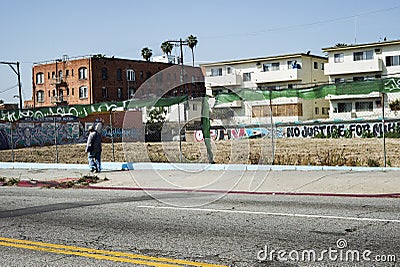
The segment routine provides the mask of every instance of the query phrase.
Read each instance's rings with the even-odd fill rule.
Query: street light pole
[[[20,63],[18,62],[16,62],[17,70],[18,87],[19,100],[19,104],[20,110],[23,109],[22,100],[22,90],[20,78]]]
[[[185,84],[184,77],[184,70],[183,51],[183,45],[188,45],[188,43],[187,41],[183,41],[181,37],[179,40],[171,40],[166,42],[173,43],[177,46],[178,44],[180,47],[180,63],[182,67],[181,70],[181,77],[180,82],[183,84]],[[178,130],[179,138],[179,142],[180,158],[180,162],[182,162],[183,155],[182,154],[182,146],[181,127],[181,123],[180,112],[181,114],[180,107],[180,103],[178,103],[178,124],[179,132]],[[186,121],[186,112],[184,107],[184,113],[185,123]]]

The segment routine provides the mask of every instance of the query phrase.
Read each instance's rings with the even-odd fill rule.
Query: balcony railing
[[[380,59],[371,59],[373,60],[368,60],[354,61],[338,63],[331,63],[325,64],[325,75],[337,75],[357,73],[377,72],[381,72],[383,68],[382,67],[382,60]]]
[[[226,74],[228,75],[218,76],[209,76],[205,78],[205,81],[206,85],[210,84],[210,87],[229,86],[234,86],[241,85],[242,81],[242,79],[240,75],[232,74]]]
[[[55,77],[53,78],[52,79],[51,85],[52,84],[59,85],[67,83],[66,82],[66,78],[64,77]]]
[[[252,74],[252,80],[256,83],[269,83],[273,82],[290,81],[295,81],[300,79],[299,76],[299,69],[290,69],[286,70],[269,71],[261,72],[256,72]]]
[[[51,97],[51,103],[59,103],[68,102],[68,98],[70,97],[61,95],[59,96],[55,96]]]

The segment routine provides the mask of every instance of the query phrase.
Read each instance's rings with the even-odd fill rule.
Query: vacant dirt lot
[[[370,139],[355,138],[351,139],[275,139],[274,164],[292,165],[367,166],[383,166],[383,140],[375,138]],[[242,164],[271,164],[273,156],[272,139],[248,139],[246,140],[237,140],[219,141],[212,144],[215,162],[219,163]],[[135,143],[116,143],[114,149],[115,161],[146,162],[180,162],[179,142],[157,143]],[[36,162],[55,163],[57,154],[55,146],[14,149],[14,161],[21,162]],[[63,163],[87,163],[86,153],[84,152],[85,144],[58,146],[58,162]],[[182,162],[207,162],[206,150],[203,143],[194,143],[182,142]],[[387,165],[400,167],[400,158],[399,139],[386,139]],[[103,143],[102,161],[113,161],[112,145]],[[0,154],[0,161],[12,161],[12,150],[3,150]]]

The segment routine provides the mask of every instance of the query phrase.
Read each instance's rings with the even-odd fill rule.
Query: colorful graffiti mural
[[[211,129],[210,131],[211,139],[215,141],[222,140],[231,140],[251,138],[272,137],[272,131],[268,128],[259,127],[257,128],[239,128],[217,129]],[[197,142],[201,142],[204,141],[203,134],[201,130],[196,130],[194,133],[194,137]],[[275,128],[273,133],[275,138],[283,138],[283,129],[279,128]]]
[[[367,136],[372,137],[381,137],[384,129],[384,133],[396,132],[400,132],[400,120],[386,121],[384,127],[382,121],[358,122],[348,122],[324,124],[307,124],[299,125],[277,126],[274,130],[274,138],[312,138],[320,136],[351,137],[359,138]],[[270,128],[238,128],[216,129],[211,129],[210,133],[212,140],[216,141],[221,140],[232,140],[249,138],[272,137],[271,130]],[[198,142],[203,142],[203,134],[201,130],[196,130],[194,133],[194,140]]]
[[[47,122],[36,123],[30,122],[24,122],[12,124],[0,124],[0,129],[3,134],[4,139],[7,140],[7,146],[1,146],[1,149],[6,149],[10,148],[11,139],[14,147],[15,148],[37,146],[53,145],[57,139],[57,144],[63,144],[80,143],[85,142],[86,138],[82,124],[77,121],[75,122],[59,123]]]
[[[114,124],[111,128],[110,121],[110,113],[94,113],[84,118],[80,118],[73,116],[65,116],[34,118],[30,117],[22,119],[17,122],[12,122],[0,123],[0,149],[10,149],[12,143],[14,148],[18,148],[36,146],[54,145],[56,141],[59,145],[83,143],[86,142],[88,134],[87,131],[90,125],[103,124],[100,131],[104,142],[111,142],[112,137],[114,141],[119,142],[123,139],[133,141],[142,140],[144,135],[141,120],[141,112],[137,111],[129,111],[130,119],[136,122],[128,129],[123,129],[123,124],[126,112],[114,112],[112,115]]]

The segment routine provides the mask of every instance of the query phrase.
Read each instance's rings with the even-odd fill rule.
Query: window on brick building
[[[81,86],[79,89],[79,98],[84,99],[84,98],[88,98],[88,91],[86,86]]]
[[[87,79],[87,68],[85,67],[81,67],[83,68],[79,68],[78,73],[79,71],[79,77],[77,78],[82,79]]]
[[[37,73],[36,76],[36,84],[43,84],[44,82],[44,73],[40,72],[41,73]]]
[[[131,69],[127,69],[126,72],[127,77],[127,81],[135,81],[135,71]]]
[[[108,88],[107,87],[103,87],[102,90],[102,95],[104,99],[108,98],[109,97],[108,92]]]
[[[122,88],[117,88],[117,95],[118,99],[121,99],[123,96],[123,92]]]
[[[122,80],[122,70],[121,69],[117,69],[117,80],[120,81]]]
[[[102,68],[102,80],[107,80],[108,79],[107,68]]]
[[[133,98],[135,94],[135,91],[137,91],[133,88],[129,88],[128,91],[128,98]]]
[[[37,92],[37,102],[39,103],[43,103],[44,101],[44,92],[45,91],[41,90]]]

